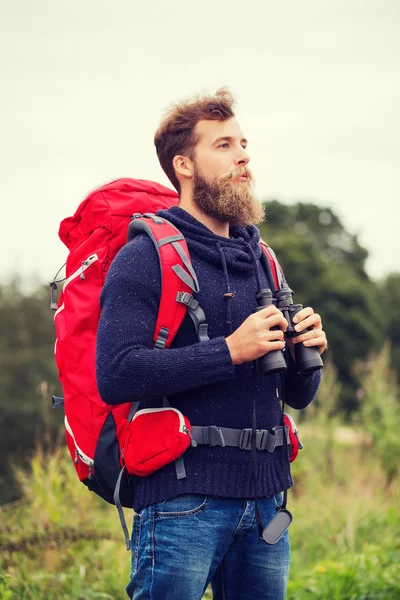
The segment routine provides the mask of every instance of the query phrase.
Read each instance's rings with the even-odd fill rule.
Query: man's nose
[[[241,153],[240,151],[236,158],[235,163],[236,166],[245,166],[249,163],[250,159],[250,158],[247,152],[243,147]]]

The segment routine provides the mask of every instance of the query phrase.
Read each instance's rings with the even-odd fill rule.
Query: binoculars
[[[262,289],[256,295],[257,307],[255,313],[270,305],[274,305],[282,312],[288,323],[288,327],[285,334],[286,338],[291,338],[301,334],[309,330],[306,328],[300,332],[295,331],[293,321],[293,317],[304,307],[300,304],[293,304],[293,297],[294,293],[289,287],[273,292],[269,289]],[[295,356],[295,362],[298,373],[307,374],[320,369],[323,367],[323,363],[316,347],[307,347],[302,343],[294,344]],[[281,350],[275,350],[268,353],[259,359],[260,368],[263,374],[282,372],[287,369],[286,361],[284,355]],[[271,329],[279,329],[277,326]]]

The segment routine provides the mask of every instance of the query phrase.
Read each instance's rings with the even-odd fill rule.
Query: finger
[[[316,347],[320,355],[324,352],[327,347],[327,342],[326,337],[318,337],[320,338],[316,338],[307,341],[303,344],[307,347]]]
[[[319,328],[317,329],[322,329],[322,323],[320,315],[316,313],[313,313],[312,315],[306,318],[296,325],[295,328],[296,331],[302,331],[305,329],[310,327],[314,329]]]
[[[324,332],[320,329],[313,329],[310,331],[308,331],[300,335],[296,336],[292,338],[294,343],[298,343],[308,341],[312,339],[322,337],[326,337]]]
[[[284,332],[280,329],[276,329],[278,330],[267,330],[265,333],[265,338],[269,341],[273,341],[271,340],[278,341],[276,340],[283,341],[284,339]]]
[[[308,317],[314,313],[314,310],[310,307],[306,307],[301,310],[293,317],[293,321],[296,323]]]
[[[256,313],[259,316],[263,318],[267,318],[275,314],[283,314],[275,305],[271,305],[269,306],[264,308]]]
[[[267,318],[265,323],[269,330],[272,327],[277,326],[284,331],[286,331],[288,326],[288,322],[287,321],[281,312],[278,313],[280,314],[275,314]]]
[[[304,341],[304,346],[309,347],[317,347],[319,353],[322,354],[327,347],[327,340],[325,335],[321,335],[321,336],[309,339]],[[294,341],[295,339],[293,340],[294,342],[295,343],[299,343]]]
[[[270,352],[276,350],[283,350],[285,346],[285,343],[281,341],[270,341],[266,344],[265,351],[266,352]]]

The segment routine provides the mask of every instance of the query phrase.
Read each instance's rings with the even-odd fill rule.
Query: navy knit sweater
[[[193,425],[214,425],[238,429],[251,428],[253,404],[255,398],[258,429],[269,429],[282,423],[280,405],[276,397],[277,375],[259,375],[254,379],[251,363],[233,366],[225,338],[242,324],[256,306],[255,296],[258,289],[268,287],[267,278],[260,261],[259,231],[256,227],[231,227],[230,238],[217,236],[183,209],[175,207],[157,214],[170,220],[185,236],[200,288],[196,296],[208,319],[210,341],[198,342],[192,319],[187,315],[170,348],[162,351],[152,349],[152,337],[159,305],[161,279],[158,255],[150,238],[142,233],[121,249],[110,267],[101,296],[102,309],[97,338],[97,378],[99,391],[104,401],[111,404],[141,400],[140,408],[162,406],[162,397],[167,395],[171,406],[179,409]],[[184,461],[187,477],[178,481],[173,463],[145,478],[135,477],[134,509],[138,512],[142,507],[186,493],[202,494],[220,497],[254,498],[251,453],[234,447],[213,447],[200,445],[185,452]],[[267,497],[283,490],[283,454],[281,446],[273,452],[257,451],[258,497]],[[286,355],[289,368],[286,374],[286,403],[296,409],[302,409],[312,401],[320,381],[320,371],[307,378],[297,375],[288,351]],[[234,297],[224,297],[225,292],[234,292]],[[288,486],[293,485],[289,474]]]

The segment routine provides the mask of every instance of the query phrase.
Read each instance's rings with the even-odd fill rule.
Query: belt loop
[[[268,432],[266,444],[266,450],[271,453],[274,451],[278,440],[278,432],[277,432],[274,427],[273,432],[274,433]]]
[[[251,440],[251,429],[243,429],[240,434],[239,441],[239,448],[242,450],[250,450]]]
[[[209,445],[212,447],[218,446],[223,447],[225,447],[225,442],[223,434],[221,428],[214,425],[214,426],[208,426]]]
[[[267,446],[268,438],[268,431],[266,430],[259,430],[257,431],[256,444],[256,448],[260,450],[266,450]]]

